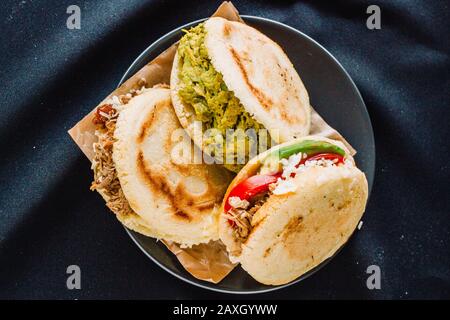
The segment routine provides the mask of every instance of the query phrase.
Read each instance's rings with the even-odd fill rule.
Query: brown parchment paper
[[[95,110],[98,106],[102,105],[104,101],[113,96],[119,96],[127,93],[133,89],[140,89],[144,79],[147,88],[159,84],[169,84],[173,59],[176,51],[176,44],[174,44],[141,69],[120,86],[112,92],[89,113],[72,128],[68,132],[69,134],[85,155],[92,161],[94,154],[93,145],[96,141],[95,130],[95,126],[92,122]],[[189,273],[196,278],[215,283],[219,282],[236,266],[230,262],[224,245],[219,241],[211,242],[207,244],[196,245],[191,248],[181,248],[175,243],[162,241],[173,254],[175,254],[178,260]],[[312,115],[312,122],[310,134],[322,136],[342,141],[354,155],[355,151],[340,134],[326,123],[314,109]],[[243,22],[239,15],[237,10],[231,2],[226,1],[222,3],[213,15],[225,18],[229,20]]]

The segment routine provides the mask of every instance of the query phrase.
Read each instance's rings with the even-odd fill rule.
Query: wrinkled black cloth
[[[220,2],[119,0],[111,1],[24,1],[2,1],[0,12],[1,34],[0,76],[1,90],[0,141],[1,145],[0,192],[0,298],[55,298],[59,299],[126,298],[218,298],[231,296],[194,287],[170,275],[151,262],[132,242],[96,193],[88,191],[92,176],[90,164],[66,132],[116,86],[122,75],[134,59],[153,41],[181,24],[210,15]],[[234,1],[241,13],[270,18],[290,25],[309,35],[329,50],[342,64],[357,84],[367,105],[374,128],[377,159],[375,182],[362,229],[330,264],[308,279],[294,286],[274,292],[250,297],[299,299],[332,298],[450,298],[449,139],[449,1],[376,1],[381,9],[381,30],[368,30],[366,9],[373,1],[282,1],[276,2]],[[80,265],[82,272],[82,290],[66,290],[66,267],[72,264]],[[81,30],[69,30],[66,26],[67,8],[72,3],[81,7]],[[366,286],[368,265],[378,265],[381,269],[381,290],[369,290]]]

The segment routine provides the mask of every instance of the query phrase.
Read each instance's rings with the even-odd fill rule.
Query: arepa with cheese
[[[243,168],[230,185],[224,199],[219,229],[220,237],[226,246],[232,260],[239,263],[253,278],[262,283],[270,285],[280,285],[292,281],[313,269],[332,256],[345,244],[357,226],[364,212],[368,195],[368,186],[365,174],[356,167],[354,160],[345,146],[341,142],[315,136],[307,136],[277,146],[253,159]]]

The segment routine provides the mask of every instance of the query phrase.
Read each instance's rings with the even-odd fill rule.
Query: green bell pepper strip
[[[292,155],[300,153],[304,153],[308,156],[314,155],[320,153],[331,153],[340,155],[345,157],[345,151],[341,148],[335,145],[325,141],[305,140],[298,143],[286,146],[272,152],[262,161],[262,165],[268,164],[268,162],[278,161],[282,159],[288,158]]]

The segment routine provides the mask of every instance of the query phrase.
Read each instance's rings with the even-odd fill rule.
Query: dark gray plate
[[[264,18],[249,16],[243,16],[246,22],[261,31],[279,44],[284,49],[299,73],[310,95],[311,103],[323,118],[346,138],[358,152],[355,158],[359,167],[367,176],[370,192],[373,181],[375,165],[375,148],[372,128],[369,116],[363,100],[356,86],[348,74],[335,58],[319,44],[309,37],[297,30],[281,23]],[[266,286],[255,281],[243,270],[239,266],[234,270],[222,281],[218,285],[196,279],[186,272],[176,258],[163,244],[152,239],[126,229],[131,238],[142,251],[155,263],[168,272],[184,281],[203,288],[221,292],[245,294],[265,292],[282,288],[298,282],[306,278],[324,266],[331,258],[301,277],[290,283],[282,286]],[[159,39],[147,48],[132,64],[122,78],[119,85],[180,38],[182,34],[181,30],[196,24],[202,20],[189,23],[170,32]]]

